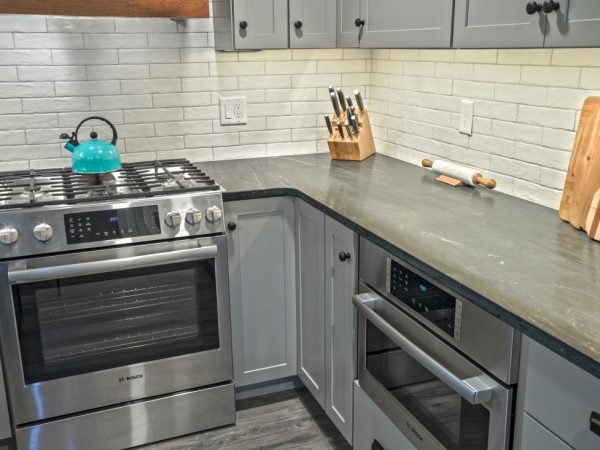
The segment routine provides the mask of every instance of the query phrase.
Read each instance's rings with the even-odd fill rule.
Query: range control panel
[[[390,294],[436,326],[438,328],[455,339],[460,341],[461,334],[462,302],[438,287],[388,257],[386,270],[387,290]]]
[[[104,210],[70,214],[65,214],[64,221],[67,243],[69,245],[108,240],[156,235],[161,233],[161,223],[157,205],[118,209]]]

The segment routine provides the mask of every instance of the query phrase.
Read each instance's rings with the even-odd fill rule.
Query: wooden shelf
[[[28,14],[51,15],[84,16],[110,16],[133,17],[158,17],[181,18],[209,18],[208,0],[105,0],[101,2],[74,0],[2,0],[0,4],[0,13],[7,14]]]

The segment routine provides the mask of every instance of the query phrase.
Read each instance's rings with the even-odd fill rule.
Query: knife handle
[[[328,115],[324,115],[325,119],[326,125],[330,135],[334,134],[333,133],[333,130],[331,121]]]
[[[359,90],[355,90],[354,92],[356,100],[358,107],[362,114],[363,111],[364,113],[364,105],[363,101],[362,96]]]
[[[346,102],[345,101],[345,97],[343,92],[341,88],[338,88],[337,91],[338,98],[341,109],[345,111],[347,108]]]
[[[353,104],[351,96],[347,96],[346,99],[347,107],[352,108],[353,108]]]
[[[337,117],[340,117],[341,113],[337,98],[334,92],[333,91],[330,95],[331,100],[334,111]]]
[[[338,120],[337,125],[339,135],[340,139],[344,139],[343,127],[342,126],[341,121]]]
[[[347,133],[348,137],[351,141],[353,138],[353,134],[350,125],[348,121],[345,122],[345,126]]]

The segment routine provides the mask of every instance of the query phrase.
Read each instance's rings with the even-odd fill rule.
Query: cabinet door
[[[225,203],[226,221],[236,223],[235,231],[229,231],[228,240],[234,369],[234,379],[237,387],[278,379],[296,374],[295,266],[293,224],[293,201],[286,198],[276,198]]]
[[[234,10],[233,27],[235,39],[235,45],[236,49],[267,49],[288,48],[288,15],[287,0],[233,0]]]
[[[352,443],[353,401],[353,383],[356,373],[356,356],[355,316],[351,298],[356,291],[357,269],[357,240],[354,232],[327,216],[325,223],[325,306],[326,390],[325,410],[327,414],[349,443]]]
[[[572,450],[572,448],[557,437],[527,414],[523,414],[523,418],[522,427],[515,446],[517,450]]]
[[[544,32],[546,24],[546,16],[542,11],[529,15],[526,10],[527,0],[504,0],[499,2],[494,0],[455,0],[455,13],[453,47],[458,48],[513,47],[542,47],[544,43]],[[540,5],[544,2],[537,0]]]
[[[361,28],[357,27],[355,23],[360,17],[360,0],[337,0],[337,47],[347,47],[345,48],[359,47],[359,41]]]
[[[449,0],[361,0],[361,17],[365,22],[360,43],[360,47],[371,48],[450,47],[451,43],[452,18],[453,2]]]
[[[289,21],[290,48],[319,48],[336,47],[336,0],[290,0],[289,5],[290,10]]]
[[[548,22],[545,45],[547,47],[567,47],[590,46],[600,46],[600,1],[596,0],[559,0],[560,7],[557,11],[548,14]]]
[[[298,374],[300,378],[321,406],[325,407],[325,333],[324,238],[325,217],[323,213],[300,200],[296,200],[295,208],[296,226],[296,245],[298,270],[297,274],[298,330]]]

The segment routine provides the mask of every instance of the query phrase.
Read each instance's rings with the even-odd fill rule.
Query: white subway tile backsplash
[[[2,80],[2,82],[13,81],[18,81],[19,79],[17,73],[17,68],[13,66],[0,66],[0,80]],[[24,81],[26,80],[21,80]]]
[[[172,150],[184,148],[184,138],[181,136],[169,136],[167,137],[156,137],[142,138],[126,139],[126,151],[129,153],[165,150]]]
[[[153,78],[192,78],[205,77],[209,76],[209,69],[207,63],[182,63],[178,64],[150,64],[150,76]]]
[[[0,131],[0,145],[5,146],[22,145],[27,143],[25,131],[21,130],[14,130],[10,131]]]
[[[581,48],[575,49],[572,48],[568,49],[556,49],[552,50],[552,65],[561,66],[593,66],[600,67],[600,48]]]
[[[79,34],[53,33],[14,33],[14,40],[15,48],[34,49],[80,49],[84,48],[83,36]]]
[[[171,78],[169,79],[134,80],[125,80],[121,81],[121,92],[124,94],[148,94],[171,93],[181,92],[182,89],[180,80]]]
[[[211,133],[212,131],[212,123],[208,120],[204,120],[200,121],[190,121],[174,122],[156,123],[154,126],[157,136],[178,136],[197,135]]]
[[[52,54],[50,50],[31,50],[15,49],[13,50],[0,50],[0,66],[21,65],[52,65]]]
[[[117,50],[113,49],[108,50],[52,50],[52,60],[54,65],[72,65],[111,64],[117,64],[118,62]]]
[[[9,33],[0,33],[0,48],[5,49],[7,49],[14,48],[14,44],[13,35]]]
[[[537,85],[557,87],[577,87],[579,84],[581,69],[578,67],[551,67],[529,66],[523,66],[521,74],[521,83],[525,85],[529,84],[533,85]]]
[[[196,106],[209,105],[211,102],[211,95],[207,92],[188,92],[184,93],[179,93],[157,94],[153,94],[153,107],[175,107]]]
[[[55,95],[54,84],[46,82],[35,83],[27,82],[22,82],[18,83],[1,83],[0,98],[30,97],[36,98],[37,97],[51,97]]]
[[[600,68],[583,68],[581,74],[580,87],[586,89],[593,89],[600,90]]]
[[[552,57],[552,49],[500,49],[498,52],[498,64],[530,65],[550,65]]]
[[[149,65],[135,65],[122,64],[118,65],[87,65],[87,76],[88,80],[113,80],[136,79],[146,79],[150,77]]]
[[[35,15],[22,15],[2,14],[0,17],[0,32],[47,32],[46,18],[45,16]]]
[[[140,108],[148,108],[152,107],[152,97],[149,95],[117,95],[113,96],[91,96],[91,106],[92,110],[116,110],[120,109],[122,110]]]
[[[90,99],[87,97],[55,97],[53,98],[31,98],[23,99],[23,110],[25,114],[34,113],[64,112],[77,111],[90,111]]]
[[[50,16],[46,18],[48,32],[69,33],[115,33],[115,24],[114,18],[108,17],[68,17]],[[26,30],[29,31],[36,31],[34,30]]]
[[[164,63],[177,63],[181,61],[180,54],[178,49],[118,49],[118,63],[123,64],[145,64],[161,62]],[[114,64],[117,62],[107,63],[108,64]]]
[[[149,48],[173,48],[177,49],[184,48],[199,48],[208,46],[207,33],[193,33],[188,32],[184,33],[148,33]]]
[[[18,79],[21,81],[52,81],[75,80],[86,80],[86,66],[20,66],[18,69]],[[3,81],[7,81],[5,77],[2,77]]]
[[[85,48],[90,49],[117,49],[124,48],[126,49],[131,48],[136,49],[148,47],[148,34],[116,34],[114,33],[110,34],[104,33],[102,34],[87,34],[83,36]]]
[[[120,84],[118,80],[111,80],[109,81],[70,81],[56,82],[55,85],[56,95],[60,97],[75,96],[94,96],[115,95],[120,94],[121,90]]]
[[[114,19],[117,33],[162,33],[177,32],[178,28],[176,21],[166,18],[119,18]]]
[[[519,105],[518,116],[518,121],[525,124],[536,125],[567,130],[573,130],[575,123],[575,111],[551,108],[545,108],[523,105]]]

